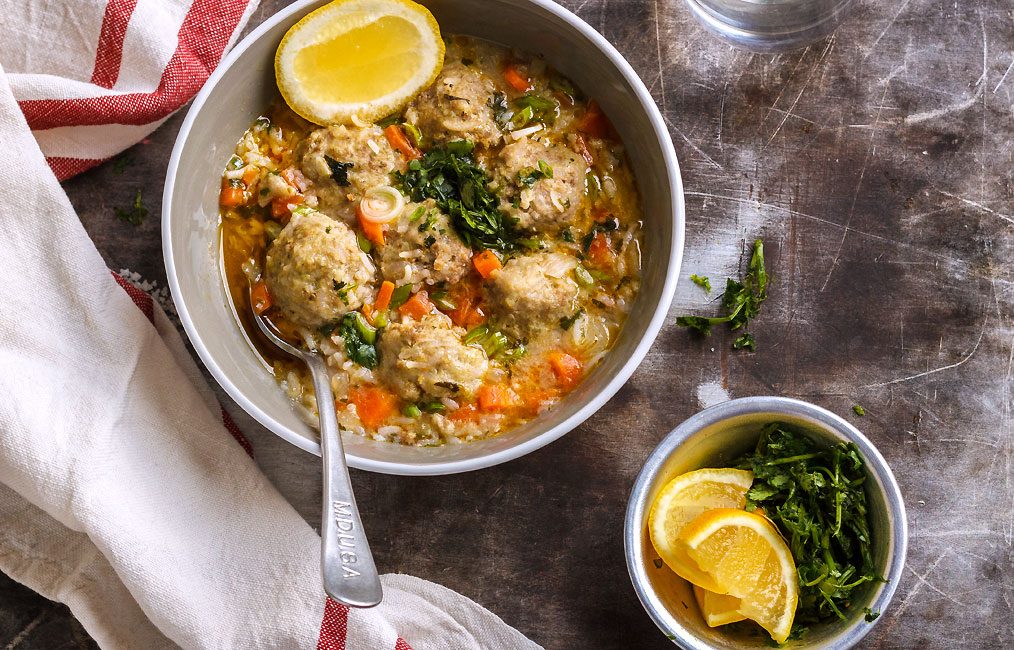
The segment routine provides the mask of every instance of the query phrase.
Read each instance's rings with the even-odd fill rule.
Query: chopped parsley
[[[584,313],[584,309],[580,309],[576,312],[570,316],[563,317],[559,319],[559,324],[561,328],[566,331],[570,329],[574,324]]]
[[[529,188],[533,187],[538,180],[553,178],[553,168],[544,161],[540,159],[537,164],[537,167],[527,167],[519,171],[517,177],[518,185]]]
[[[350,285],[343,281],[339,281],[332,279],[332,287],[334,291],[338,293],[339,297],[343,302],[348,303],[349,293],[357,287],[356,283]]]
[[[564,242],[571,243],[575,241],[573,233],[569,228],[564,228],[561,232],[561,238]]]
[[[871,623],[877,619],[881,613],[880,611],[875,612],[868,607],[864,607],[864,619],[867,623]]]
[[[763,242],[759,239],[754,242],[748,271],[741,282],[728,278],[725,290],[721,298],[721,305],[727,312],[725,316],[716,317],[682,316],[677,319],[677,326],[690,328],[704,335],[709,335],[713,325],[727,323],[732,330],[745,329],[750,321],[756,317],[762,304],[766,298],[768,279],[764,264]],[[755,350],[756,344],[752,335],[745,332],[733,342],[733,348]]]
[[[711,289],[711,285],[709,277],[704,276],[700,276],[696,274],[692,274],[690,278],[693,283],[705,290],[706,293],[710,293]]]
[[[861,417],[866,415],[866,412],[863,406],[857,404],[852,407],[853,411],[856,415]]]
[[[593,240],[598,233],[604,233],[614,231],[619,228],[619,219],[611,215],[603,221],[595,223],[582,240],[582,249],[584,253],[588,253]]]
[[[132,205],[128,208],[115,208],[115,216],[119,219],[135,226],[140,225],[148,214],[148,209],[143,205],[142,198],[142,189],[137,189]]]
[[[360,312],[347,312],[338,325],[339,334],[345,341],[346,352],[349,358],[354,362],[369,369],[377,368],[379,357],[376,345],[378,334],[377,329],[370,325]]]
[[[466,139],[434,147],[425,153],[422,159],[410,161],[406,173],[394,172],[393,176],[403,192],[417,202],[433,199],[441,210],[450,216],[452,225],[461,239],[473,249],[489,249],[504,253],[515,250],[521,243],[515,220],[499,209],[499,199],[489,187],[489,177],[484,169],[478,165],[473,156],[474,144]]]
[[[508,104],[507,99],[505,94],[501,92],[496,92],[490,99],[488,105],[491,109],[493,113],[494,120],[501,130],[506,130],[510,125],[510,120],[513,114]]]
[[[867,475],[863,458],[854,444],[843,442],[829,448],[819,446],[809,438],[780,423],[770,423],[763,428],[756,449],[737,463],[738,468],[752,470],[755,479],[747,495],[746,509],[750,512],[762,507],[765,515],[775,523],[789,544],[797,569],[800,590],[794,628],[845,617],[856,588],[864,584],[883,581],[874,569],[865,488]]]
[[[344,162],[338,161],[328,155],[324,155],[325,161],[330,171],[331,178],[340,186],[347,186],[351,184],[348,177],[349,170],[355,165],[351,162]]]

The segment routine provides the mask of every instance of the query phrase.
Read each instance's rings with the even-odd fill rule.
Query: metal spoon
[[[263,335],[280,349],[306,363],[312,375],[319,415],[321,451],[323,463],[323,507],[321,533],[322,542],[321,563],[324,590],[334,600],[352,607],[373,607],[382,601],[382,588],[377,569],[365,533],[353,493],[331,391],[329,374],[321,354],[296,348],[279,337],[262,317],[254,313],[254,319]]]

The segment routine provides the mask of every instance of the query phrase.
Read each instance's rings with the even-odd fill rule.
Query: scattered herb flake
[[[584,309],[580,309],[572,315],[560,318],[559,321],[560,327],[565,331],[569,330],[574,324],[582,315],[584,313]]]
[[[858,404],[857,404],[852,407],[853,412],[858,416],[862,417],[866,415],[866,412],[864,407]]]
[[[715,317],[682,316],[676,319],[678,326],[691,328],[703,335],[709,335],[713,325],[727,323],[732,330],[745,329],[750,321],[756,317],[762,304],[765,300],[768,280],[764,264],[763,242],[759,239],[754,242],[748,270],[741,282],[728,278],[721,300],[721,305],[727,312],[725,316]],[[754,338],[745,332],[733,342],[733,348],[755,350],[756,346]]]
[[[143,205],[142,198],[142,189],[137,189],[131,208],[115,208],[115,214],[117,218],[136,226],[140,225],[148,214],[148,209]]]
[[[348,176],[349,171],[355,164],[351,162],[344,162],[338,161],[328,155],[324,155],[325,161],[330,171],[331,178],[340,186],[349,186],[350,182]]]
[[[367,323],[364,316],[358,312],[349,312],[341,319],[339,327],[339,334],[344,339],[347,355],[354,362],[369,369],[376,368],[379,361],[378,352],[375,345],[377,338],[377,330]]]
[[[706,293],[710,293],[711,289],[711,285],[709,277],[704,276],[700,276],[696,274],[692,274],[690,278],[693,283],[705,290]]]
[[[876,612],[872,611],[868,606],[863,609],[865,614],[864,619],[867,623],[871,623],[877,619],[880,615],[882,613],[878,611]]]

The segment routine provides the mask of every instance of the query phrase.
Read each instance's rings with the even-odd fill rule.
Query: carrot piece
[[[230,208],[237,207],[244,205],[246,201],[245,190],[241,187],[234,187],[228,184],[224,183],[220,195],[220,203],[222,207]]]
[[[410,316],[415,319],[418,320],[431,312],[433,308],[432,304],[428,299],[428,294],[424,291],[419,291],[411,296],[404,304],[399,307],[399,313]]]
[[[251,289],[250,297],[252,307],[256,314],[260,315],[267,311],[272,305],[272,300],[265,282],[262,280],[254,283]]]
[[[259,172],[258,168],[250,164],[245,170],[242,177],[243,183],[249,187],[258,177],[260,172]]]
[[[375,301],[373,307],[377,312],[382,312],[387,310],[391,300],[395,286],[393,282],[384,280],[379,290]]]
[[[277,219],[282,218],[286,218],[291,215],[291,211],[288,205],[298,205],[304,202],[304,197],[298,193],[290,197],[279,197],[272,199],[271,206],[271,216]]]
[[[570,388],[580,380],[583,368],[581,362],[577,359],[569,354],[562,352],[553,352],[548,355],[549,362],[558,383],[564,388]]]
[[[422,153],[412,144],[400,126],[393,124],[385,127],[384,132],[386,138],[391,146],[402,154],[406,159],[411,160],[422,158]]]
[[[397,399],[393,394],[382,388],[375,386],[367,386],[350,389],[348,397],[348,401],[356,406],[357,415],[365,428],[376,429],[393,415],[397,409]]]
[[[615,261],[615,254],[611,247],[608,239],[605,234],[601,232],[597,232],[590,243],[588,251],[588,258],[596,268],[604,269],[613,268]]]
[[[499,384],[484,384],[479,389],[477,395],[480,408],[485,411],[502,411],[519,406],[521,403],[519,396],[508,386]]]
[[[608,119],[602,111],[598,104],[593,100],[589,102],[586,113],[579,120],[577,124],[577,130],[592,137],[601,138],[609,137],[612,132],[612,127]]]
[[[502,269],[502,263],[497,255],[492,251],[487,249],[475,254],[472,259],[474,267],[483,279],[488,278],[494,270]]]
[[[366,220],[363,216],[361,209],[357,207],[357,216],[359,225],[366,239],[375,245],[379,246],[383,246],[385,242],[384,235],[386,228],[386,224],[380,224]]]
[[[464,422],[473,420],[477,418],[479,414],[479,411],[474,404],[469,403],[461,406],[450,413],[447,417],[454,422]]]
[[[518,92],[526,92],[532,88],[530,80],[520,72],[515,64],[511,63],[505,66],[503,74],[505,80],[512,88]]]

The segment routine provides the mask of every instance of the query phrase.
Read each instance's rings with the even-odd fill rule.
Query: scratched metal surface
[[[728,395],[780,394],[804,398],[843,414],[861,403],[869,415],[856,421],[894,467],[908,504],[911,532],[908,566],[894,603],[862,646],[869,648],[997,648],[1014,646],[1014,491],[1012,407],[1014,352],[1014,184],[1011,171],[1014,134],[1014,18],[1009,0],[911,0],[863,3],[836,35],[804,50],[779,56],[738,53],[702,32],[678,1],[566,0],[567,4],[628,56],[666,114],[683,168],[688,210],[686,261],[669,324],[630,383],[592,420],[550,447],[501,467],[447,478],[398,478],[354,472],[354,481],[380,567],[432,579],[479,601],[548,648],[671,648],[644,614],[629,585],[623,562],[621,532],[626,495],[642,461],[661,437],[704,404]],[[128,204],[140,186],[153,216],[158,213],[164,167],[181,118],[177,116],[129,154],[132,164],[118,174],[110,163],[65,185],[109,265],[164,288],[157,216],[136,227],[115,220],[113,207]],[[756,354],[734,353],[724,332],[702,341],[673,326],[676,314],[713,309],[705,295],[686,279],[692,271],[720,279],[737,269],[746,240],[764,238],[775,283],[754,331],[760,344]],[[86,642],[68,614],[0,580],[0,641],[11,647],[74,647]],[[237,414],[265,471],[308,521],[317,526],[320,482],[318,462]],[[263,1],[254,24],[286,3]]]

